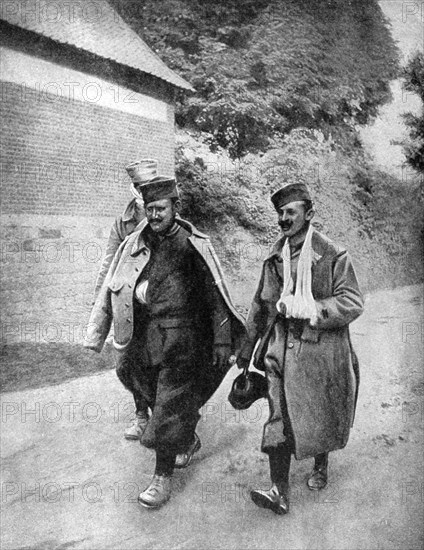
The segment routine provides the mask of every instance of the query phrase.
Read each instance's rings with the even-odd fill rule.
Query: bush
[[[224,263],[233,274],[238,259],[232,257],[234,235],[239,227],[251,232],[251,243],[263,244],[268,250],[279,234],[275,213],[270,201],[270,194],[286,183],[302,182],[309,185],[316,209],[313,225],[350,251],[355,261],[363,288],[368,290],[388,286],[414,283],[422,278],[422,198],[418,181],[402,182],[369,166],[360,154],[353,156],[334,149],[331,140],[325,139],[323,133],[317,130],[297,129],[278,141],[263,155],[250,155],[235,163],[224,153],[203,155],[200,145],[189,155],[185,147],[179,145],[177,155],[177,177],[182,187],[183,215],[212,235],[221,248]],[[249,278],[249,274],[239,272],[238,276],[244,281]]]
[[[416,93],[421,99],[423,106],[420,116],[416,116],[410,113],[404,115],[404,119],[410,130],[410,138],[409,142],[405,144],[405,153],[408,163],[415,169],[424,174],[424,54],[418,51],[408,63],[403,72],[405,82],[404,86],[406,90]]]
[[[192,160],[187,157],[182,146],[178,146],[176,152],[176,176],[181,188],[182,208],[182,216],[187,218],[200,228],[208,231],[225,233],[230,226],[238,226],[263,236],[267,234],[270,226],[267,212],[269,208],[262,190],[255,180],[252,181],[240,171],[240,167],[234,164],[227,158],[227,162],[223,163],[221,158],[215,165],[224,169],[211,171],[203,159],[199,156]]]

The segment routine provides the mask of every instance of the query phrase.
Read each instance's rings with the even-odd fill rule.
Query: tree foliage
[[[421,99],[423,105],[420,116],[409,113],[404,117],[410,131],[410,140],[405,146],[405,153],[408,163],[419,172],[424,173],[424,53],[418,52],[410,59],[403,72],[405,82],[404,86],[406,90],[416,93]]]
[[[220,170],[210,170],[201,157],[197,157],[193,160],[188,160],[183,147],[179,146],[176,151],[176,177],[180,185],[182,204],[182,215],[204,230],[216,232],[225,227],[236,224],[252,232],[261,233],[263,237],[272,225],[269,213],[268,198],[263,191],[257,180],[250,177],[250,172],[243,171],[228,159],[228,165],[224,160]]]
[[[176,174],[182,190],[183,215],[224,243],[223,251],[229,252],[243,229],[256,241],[269,245],[279,231],[269,197],[271,192],[287,181],[303,181],[310,186],[318,209],[313,224],[353,252],[362,279],[371,288],[388,283],[407,284],[419,280],[422,273],[419,238],[421,195],[415,182],[406,183],[374,170],[365,156],[357,132],[357,124],[366,124],[376,115],[379,107],[390,99],[390,81],[398,77],[398,52],[377,0],[160,0],[109,0],[133,28],[169,66],[193,84],[197,94],[180,98],[176,111],[176,122],[185,132],[177,132],[182,144],[176,151]],[[422,64],[414,65],[408,89],[422,90]],[[410,117],[417,138],[424,134],[417,120]],[[415,148],[415,160],[424,158],[423,152]],[[213,152],[204,147],[205,138]]]
[[[368,122],[376,113],[378,107],[390,97],[388,82],[396,75],[397,51],[377,0],[260,0],[142,0],[136,3],[132,0],[110,0],[124,17],[168,65],[192,83],[197,91],[196,95],[180,102],[177,111],[177,121],[180,126],[194,128],[208,133],[211,147],[225,147],[233,158],[239,158],[248,152],[264,151],[274,137],[281,137],[297,127],[318,128],[327,134]]]

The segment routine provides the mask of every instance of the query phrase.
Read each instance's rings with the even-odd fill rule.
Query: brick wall
[[[94,282],[103,255],[110,226],[115,216],[121,213],[130,198],[128,178],[124,170],[126,164],[140,157],[157,157],[161,173],[174,173],[174,114],[172,104],[165,103],[166,120],[156,120],[82,101],[72,101],[6,81],[1,89],[0,114],[4,127],[1,146],[1,275],[0,303],[2,312],[0,341],[4,344],[15,342],[82,342],[89,313]]]
[[[0,292],[1,306],[1,343],[30,342],[45,343],[54,342],[77,343],[82,342],[91,306],[95,278],[103,256],[108,233],[113,218],[105,217],[22,215],[3,215],[0,237],[1,247],[1,288]]]
[[[148,156],[159,159],[159,169],[168,174],[174,173],[174,135],[172,106],[168,107],[169,113],[167,121],[150,120],[127,113],[102,107],[95,104],[59,99],[54,95],[9,83],[2,83],[3,91],[0,107],[0,115],[6,130],[2,135],[0,163],[2,171],[1,183],[2,213],[39,213],[57,215],[72,213],[76,215],[94,216],[98,215],[111,216],[124,207],[128,198],[128,180],[124,167],[131,161]]]

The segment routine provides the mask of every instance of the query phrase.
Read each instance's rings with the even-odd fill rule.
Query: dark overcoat
[[[349,336],[349,324],[363,312],[363,299],[348,252],[314,229],[312,237],[312,293],[317,306],[318,318],[316,325],[312,327],[307,320],[302,323],[300,332],[291,330],[292,322],[286,320],[285,341],[280,342],[283,347],[283,390],[294,440],[296,458],[303,458],[345,447],[354,417],[359,379],[359,369]],[[242,348],[241,356],[248,360],[260,338],[260,342],[255,355],[255,366],[264,371],[264,358],[275,322],[279,322],[276,305],[283,287],[283,280],[276,267],[284,242],[283,237],[276,244],[270,257],[265,260],[259,284],[246,322],[248,337]]]

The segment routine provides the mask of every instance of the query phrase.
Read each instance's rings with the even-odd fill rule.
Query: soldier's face
[[[157,233],[164,234],[171,228],[174,223],[179,201],[174,203],[169,199],[161,199],[147,204],[145,208],[147,220],[152,230]]]
[[[277,208],[278,222],[284,236],[289,238],[293,237],[306,228],[308,223],[312,218],[314,213],[312,209],[306,212],[303,201],[294,201],[281,207]]]

